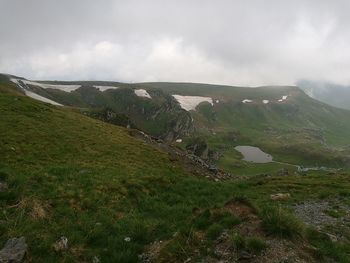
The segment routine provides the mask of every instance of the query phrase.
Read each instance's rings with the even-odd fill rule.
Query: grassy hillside
[[[17,93],[13,85],[1,83],[0,88],[0,182],[9,186],[0,192],[0,244],[4,243],[10,237],[25,236],[29,247],[27,262],[91,262],[95,256],[103,262],[139,262],[141,253],[146,253],[155,262],[182,262],[190,258],[195,262],[203,260],[214,262],[220,259],[218,244],[221,234],[234,258],[246,252],[262,262],[271,262],[269,255],[273,254],[276,261],[286,258],[315,262],[326,261],[332,258],[340,262],[349,262],[350,247],[347,234],[343,241],[334,243],[323,234],[309,230],[285,209],[306,199],[337,198],[341,197],[343,202],[348,202],[350,194],[347,174],[339,174],[332,177],[318,173],[303,177],[294,175],[283,177],[254,177],[245,181],[212,182],[206,179],[193,177],[180,166],[170,161],[166,154],[130,136],[128,130],[92,119],[67,109],[38,102]],[[56,253],[52,246],[61,235],[68,238],[69,250]],[[288,201],[276,202],[283,206],[276,206],[270,199],[270,194],[286,191],[292,195]],[[285,251],[290,247],[294,248],[292,255],[287,255]],[[252,230],[248,234],[243,231],[248,224]],[[281,254],[276,253],[276,247]]]

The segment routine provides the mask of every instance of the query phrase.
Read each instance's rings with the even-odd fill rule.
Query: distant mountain
[[[312,81],[302,80],[296,83],[303,90],[311,97],[324,102],[333,106],[346,109],[350,109],[350,86],[345,86],[327,82],[318,82]]]

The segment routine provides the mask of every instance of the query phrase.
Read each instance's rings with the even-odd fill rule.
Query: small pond
[[[268,163],[273,161],[273,157],[270,155],[264,152],[260,149],[258,147],[248,146],[238,146],[234,148],[243,155],[243,160],[250,162],[259,163]]]

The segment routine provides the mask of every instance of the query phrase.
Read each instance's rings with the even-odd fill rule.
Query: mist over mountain
[[[313,98],[317,99],[333,106],[346,109],[350,109],[350,86],[346,86],[328,82],[316,81],[301,80],[297,82],[297,86],[304,90],[307,94]]]

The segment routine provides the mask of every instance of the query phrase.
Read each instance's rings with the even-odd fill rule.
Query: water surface
[[[238,146],[234,149],[238,151],[243,155],[243,160],[250,162],[259,163],[268,163],[273,161],[273,157],[270,155],[264,152],[260,149],[258,147],[248,146]]]

